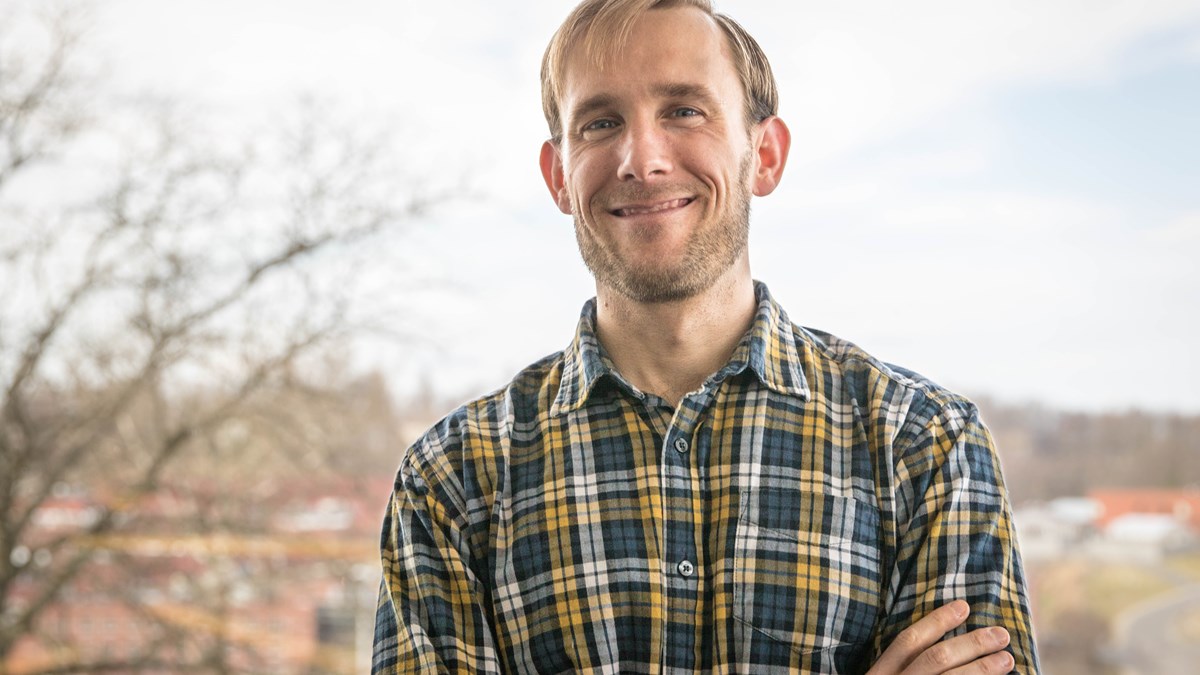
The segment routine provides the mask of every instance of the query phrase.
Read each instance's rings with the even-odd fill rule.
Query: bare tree
[[[256,472],[279,474],[280,440],[286,438],[286,459],[302,470],[332,466],[330,434],[349,413],[344,405],[347,379],[330,378],[321,363],[369,326],[377,307],[364,307],[355,282],[372,273],[377,247],[436,201],[427,191],[406,190],[378,136],[352,134],[309,105],[272,133],[246,135],[213,132],[170,107],[105,110],[106,120],[132,120],[132,124],[99,124],[79,106],[83,84],[71,68],[79,43],[78,16],[60,12],[45,22],[42,48],[34,54],[7,51],[0,31],[0,674],[18,647],[35,641],[44,659],[23,672],[135,671],[160,669],[229,672],[254,665],[251,656],[230,657],[230,644],[240,642],[219,615],[241,571],[185,579],[213,602],[188,609],[147,602],[136,579],[154,577],[156,561],[123,552],[122,537],[161,529],[138,508],[167,487],[174,498],[195,504],[189,526],[199,534],[236,527],[254,531],[253,493],[212,497],[210,484],[236,479],[241,490]],[[137,653],[100,657],[74,648],[73,638],[37,629],[63,610],[64,590],[105,595],[146,621],[148,635]],[[84,504],[81,517],[69,523],[43,523],[47,505],[77,494]]]

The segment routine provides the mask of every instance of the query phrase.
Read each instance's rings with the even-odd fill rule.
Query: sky
[[[1200,4],[1192,0],[1016,0],[1003,3],[731,0],[716,3],[754,34],[773,63],[794,145],[783,182],[774,195],[753,202],[751,268],[796,321],[849,339],[884,361],[895,362],[967,394],[1092,411],[1134,408],[1200,413],[1200,270]],[[176,96],[218,116],[254,117],[310,94],[367,123],[384,124],[396,133],[398,158],[413,174],[460,188],[395,244],[418,253],[413,272],[446,281],[402,300],[413,310],[398,319],[423,337],[418,345],[370,344],[357,356],[363,367],[383,369],[400,392],[422,379],[446,396],[481,394],[503,385],[520,367],[569,344],[581,306],[595,288],[577,253],[570,220],[553,206],[537,168],[538,151],[547,134],[540,106],[538,67],[545,43],[574,4],[566,0],[495,1],[109,0],[96,3],[88,45],[116,90]]]

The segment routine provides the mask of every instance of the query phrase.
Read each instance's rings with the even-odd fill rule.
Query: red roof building
[[[1089,496],[1100,504],[1102,508],[1097,523],[1103,529],[1120,517],[1132,514],[1172,516],[1195,533],[1200,533],[1200,490],[1114,489],[1092,490]]]

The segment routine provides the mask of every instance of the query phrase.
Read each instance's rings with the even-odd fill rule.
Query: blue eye
[[[700,112],[693,108],[683,107],[684,108],[679,108],[673,111],[673,115],[677,117],[690,117],[699,116]]]
[[[597,130],[602,130],[615,128],[616,122],[610,119],[600,119],[590,123],[584,127],[584,131]]]

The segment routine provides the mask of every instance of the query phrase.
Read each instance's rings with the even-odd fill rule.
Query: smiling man
[[[972,403],[909,371],[883,363],[842,339],[794,325],[764,286],[751,278],[747,248],[750,200],[774,192],[783,174],[790,144],[767,59],[747,33],[704,1],[586,0],[569,16],[548,47],[543,67],[543,103],[552,138],[541,149],[541,172],[558,209],[572,217],[582,257],[596,279],[596,298],[585,304],[572,344],[519,373],[507,387],[453,411],[404,454],[382,533],[383,581],[376,628],[375,672],[767,672],[974,673],[1037,672],[1037,662],[1009,507],[992,442]]]

